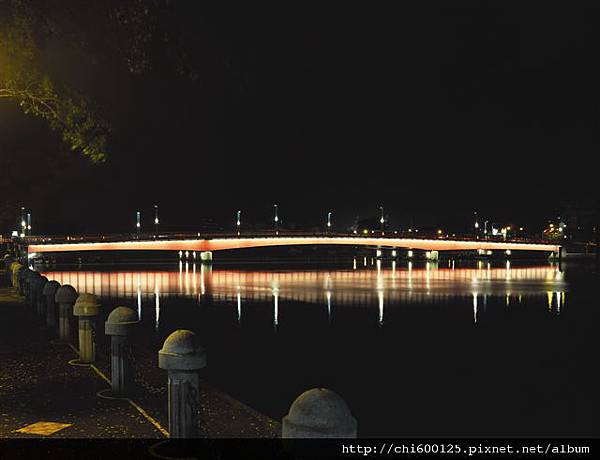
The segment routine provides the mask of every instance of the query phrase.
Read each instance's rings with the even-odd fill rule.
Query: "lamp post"
[[[278,224],[279,220],[278,213],[278,205],[276,204],[274,204],[274,220],[275,232],[277,236],[278,234]]]
[[[155,213],[154,221],[155,231],[155,236],[158,236],[158,226],[160,222],[158,212],[158,205],[154,205]]]
[[[27,222],[26,233],[27,235],[31,235],[31,213],[27,213]]]
[[[21,237],[25,236],[26,230],[25,212],[25,208],[23,207],[21,207],[21,221],[20,226],[21,224],[21,230],[20,235]]]
[[[238,238],[240,236],[241,224],[241,210],[238,210],[237,213],[236,226],[237,230],[237,234]]]
[[[138,211],[136,213],[136,229],[138,234],[138,236],[141,230],[141,213],[142,212]]]
[[[380,219],[381,229],[381,234],[384,235],[384,227],[385,223],[384,210],[383,206],[380,206],[381,215]]]
[[[478,219],[477,212],[474,212],[474,231],[476,239],[478,239],[479,225]]]
[[[327,215],[327,225],[326,223],[327,229],[327,233],[329,233],[331,229],[332,224],[331,223],[331,219],[332,213],[330,210]]]

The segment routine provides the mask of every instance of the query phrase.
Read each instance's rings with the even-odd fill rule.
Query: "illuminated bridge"
[[[195,251],[205,254],[210,254],[214,251],[249,248],[285,246],[331,245],[360,246],[379,248],[396,248],[412,250],[440,251],[540,251],[556,253],[560,252],[561,245],[536,242],[478,240],[463,238],[444,239],[440,238],[412,238],[388,236],[358,236],[338,235],[324,236],[312,235],[308,236],[294,235],[223,236],[179,237],[161,235],[157,237],[132,238],[117,240],[113,237],[80,237],[67,237],[67,239],[45,238],[39,237],[29,239],[27,249],[29,253],[99,251]]]

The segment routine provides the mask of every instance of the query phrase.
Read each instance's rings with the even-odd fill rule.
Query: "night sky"
[[[64,49],[48,44],[49,65],[91,92],[113,125],[110,156],[105,164],[95,165],[73,153],[65,154],[59,138],[40,120],[22,114],[7,101],[0,101],[0,147],[3,157],[12,158],[10,172],[22,204],[33,212],[36,232],[131,231],[139,208],[146,226],[151,226],[153,204],[159,204],[165,230],[194,229],[208,218],[232,228],[237,208],[242,210],[244,222],[268,222],[275,202],[285,223],[301,226],[322,225],[328,210],[333,210],[335,226],[346,228],[356,216],[371,217],[383,204],[393,226],[441,226],[459,231],[471,225],[473,210],[491,220],[538,226],[557,214],[563,201],[592,202],[598,197],[596,160],[599,146],[600,30],[599,11],[582,3],[492,2],[401,2],[355,7],[339,3],[336,8],[321,5],[287,8],[209,10],[203,6],[173,2],[170,25],[186,32],[186,53],[196,65],[194,76],[180,74],[165,59],[143,75],[129,74],[116,57],[103,53],[99,31],[90,30],[90,41],[99,47],[95,63],[82,62]],[[4,221],[0,231],[6,233],[12,223]]]

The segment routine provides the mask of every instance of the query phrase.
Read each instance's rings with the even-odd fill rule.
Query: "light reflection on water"
[[[375,267],[357,268],[355,259],[350,269],[274,270],[239,270],[215,268],[209,265],[179,262],[178,271],[51,271],[44,274],[49,278],[74,287],[80,292],[89,292],[104,298],[132,298],[141,316],[142,299],[154,298],[156,329],[160,326],[160,298],[183,296],[196,299],[199,304],[207,297],[213,302],[236,306],[238,322],[243,314],[243,302],[271,302],[274,328],[279,324],[280,302],[294,301],[324,305],[331,322],[332,306],[373,306],[378,309],[379,325],[384,323],[385,309],[400,305],[416,305],[424,303],[448,303],[457,298],[472,298],[473,320],[476,324],[480,309],[486,310],[488,296],[503,297],[507,308],[514,304],[521,304],[523,297],[546,296],[549,311],[559,314],[565,303],[566,284],[563,273],[554,265],[513,267],[509,261],[499,267],[492,267],[489,262],[478,261],[473,268],[457,268],[453,261],[442,267],[431,261],[418,268],[411,262],[401,266],[396,262],[376,262]]]
[[[584,415],[572,423],[572,411],[586,411],[598,385],[590,383],[588,369],[595,353],[594,303],[580,291],[584,279],[595,296],[595,284],[571,267],[566,274],[552,264],[525,265],[516,261],[431,262],[417,261],[378,261],[360,257],[341,268],[280,269],[228,268],[183,261],[163,270],[57,271],[45,273],[47,277],[101,297],[105,315],[119,303],[142,309],[138,348],[146,370],[156,368],[156,352],[168,334],[181,327],[195,331],[210,352],[210,383],[272,418],[281,419],[299,393],[311,387],[328,387],[342,395],[359,419],[364,436],[483,435],[532,433],[532,427],[543,426],[542,433],[559,435],[592,425]],[[566,402],[562,406],[539,404],[545,400]],[[574,330],[579,340],[572,340]]]

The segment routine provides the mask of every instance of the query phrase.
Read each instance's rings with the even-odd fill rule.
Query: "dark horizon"
[[[67,152],[60,138],[40,119],[24,114],[8,101],[0,101],[0,145],[4,146],[1,163],[11,180],[2,192],[7,201],[0,212],[1,233],[11,231],[21,205],[33,213],[34,233],[133,231],[136,211],[141,210],[145,228],[152,226],[154,204],[159,204],[163,228],[192,230],[207,219],[233,228],[236,210],[242,210],[244,222],[269,224],[275,202],[284,221],[306,227],[323,226],[328,211],[333,211],[335,227],[346,228],[358,217],[374,217],[382,204],[393,226],[439,226],[457,232],[470,227],[474,210],[490,221],[516,223],[539,231],[548,219],[557,217],[570,201],[588,211],[596,205],[594,158],[598,147],[598,113],[593,102],[598,92],[599,69],[595,59],[600,42],[598,9],[589,7],[569,8],[533,4],[468,3],[447,8],[446,4],[398,5],[388,11],[324,7],[315,12],[253,9],[222,12],[199,5],[171,2],[158,13],[165,30],[178,33],[183,45],[161,44],[149,71],[133,75],[109,47],[102,47],[102,22],[73,10],[70,14],[82,21],[83,37],[96,54],[85,60],[60,41],[45,41],[43,48],[51,73],[90,94],[112,126],[107,162],[95,165],[75,152]],[[185,52],[191,68],[178,68],[172,50]]]

